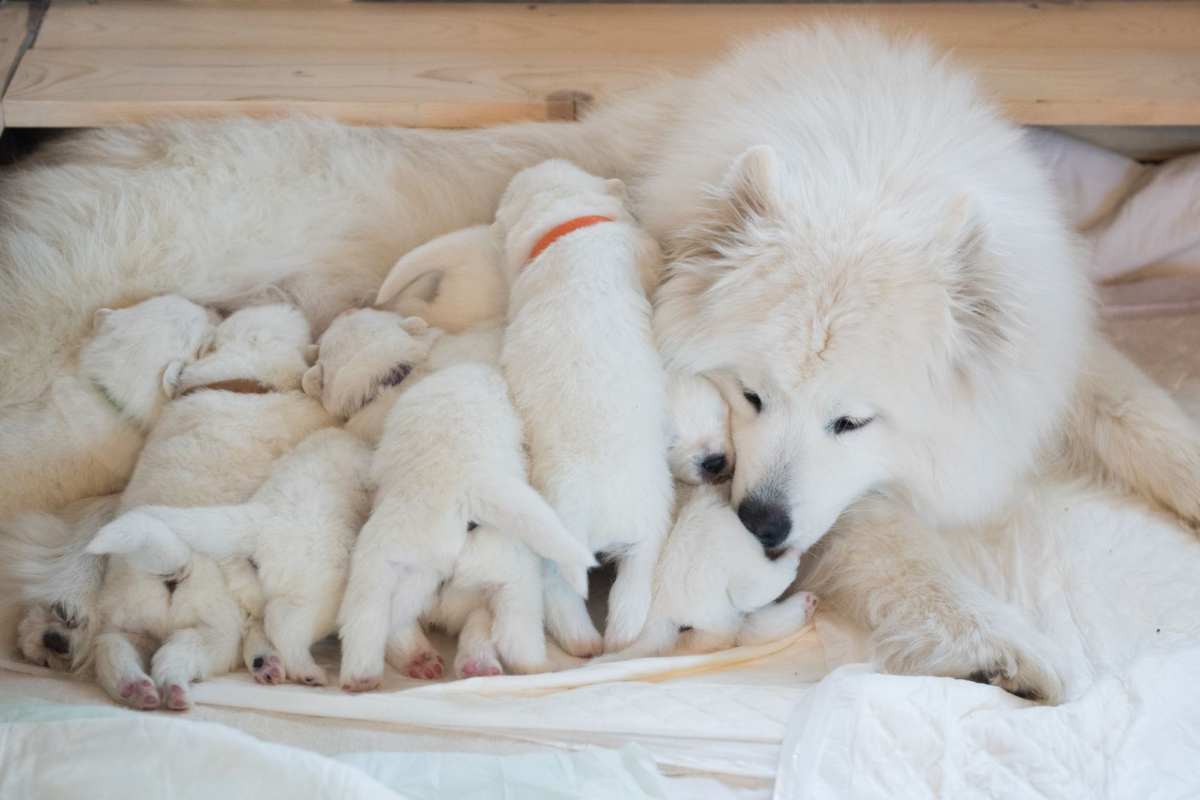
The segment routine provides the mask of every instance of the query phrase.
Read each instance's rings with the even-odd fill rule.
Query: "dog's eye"
[[[750,391],[743,391],[743,397],[758,413],[762,413],[763,404],[760,397],[757,393]]]
[[[874,419],[873,417],[861,418],[843,416],[834,420],[827,426],[829,431],[836,436],[855,431],[862,428],[871,423]]]

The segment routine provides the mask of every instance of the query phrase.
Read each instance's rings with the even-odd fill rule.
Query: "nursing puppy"
[[[443,235],[412,250],[398,260],[383,282],[375,301],[376,307],[394,311],[404,316],[415,316],[448,333],[457,334],[479,325],[497,324],[503,321],[508,301],[508,288],[500,268],[499,253],[488,225],[478,225]]]
[[[501,358],[517,409],[524,420],[533,482],[569,529],[589,550],[610,556],[618,563],[603,641],[595,629],[581,599],[568,589],[552,567],[545,574],[548,630],[566,651],[578,657],[626,647],[640,633],[650,604],[654,567],[670,523],[673,490],[667,456],[668,428],[665,378],[651,330],[647,292],[653,286],[659,261],[657,244],[636,226],[625,208],[623,184],[597,178],[564,161],[549,161],[516,175],[497,210],[495,228],[511,290],[509,316]]]
[[[577,593],[586,594],[586,570],[595,560],[561,525],[551,508],[527,484],[519,421],[512,408],[503,379],[493,366],[476,363],[452,366],[431,374],[400,395],[393,406],[370,470],[376,489],[374,507],[354,549],[350,578],[340,615],[342,647],[342,687],[354,692],[374,688],[381,678],[386,647],[387,660],[410,677],[433,678],[441,674],[440,658],[419,627],[423,616],[445,625],[451,632],[469,625],[472,637],[489,630],[501,663],[510,670],[522,673],[547,669],[538,554],[561,563]],[[466,659],[459,662],[460,673],[487,672],[495,663],[472,664]]]
[[[166,294],[124,309],[101,309],[95,313],[91,337],[82,347],[76,372],[56,379],[46,400],[14,409],[0,417],[0,470],[6,478],[0,484],[0,517],[25,509],[55,509],[82,498],[120,491],[132,471],[147,429],[153,425],[182,365],[199,357],[211,340],[216,315],[183,298]]]
[[[146,505],[189,506],[244,503],[270,474],[273,462],[309,434],[334,422],[320,405],[297,390],[307,364],[304,353],[311,340],[307,322],[293,307],[275,305],[250,308],[233,314],[217,328],[213,353],[182,370],[175,384],[182,397],[167,405],[148,439],[118,508],[121,514]],[[162,575],[146,573],[126,556],[110,556],[98,603],[102,626],[94,644],[96,679],[114,700],[139,708],[186,709],[190,704],[187,688],[190,682],[235,668],[244,627],[250,617],[261,617],[262,598],[257,575],[246,558],[221,563],[200,555],[191,558],[187,572]],[[251,668],[257,654],[247,648],[244,657]]]
[[[687,484],[716,483],[728,480],[733,474],[735,459],[731,436],[728,406],[715,385],[704,377],[672,370],[668,375],[668,393],[671,423],[670,447],[668,453],[671,470],[675,480]]]
[[[247,643],[252,652],[250,667],[262,682],[275,683],[287,680],[318,686],[326,682],[325,672],[312,658],[310,647],[336,630],[336,615],[343,595],[353,542],[369,511],[368,472],[371,451],[357,437],[337,428],[316,431],[276,462],[268,479],[246,504],[196,507],[142,506],[102,529],[87,550],[94,553],[121,553],[149,574],[188,574],[193,552],[223,562],[248,559],[253,564],[265,600],[261,618],[267,643]]]
[[[656,569],[653,600],[644,630],[631,646],[611,657],[633,658],[667,654],[677,649],[689,653],[713,652],[734,646],[762,643],[786,636],[807,624],[816,606],[816,596],[803,591],[775,603],[794,581],[801,554],[796,548],[767,552],[744,527],[729,503],[727,486],[698,485],[680,487],[679,510]]]
[[[0,523],[0,596],[22,607],[17,632],[17,647],[22,656],[32,663],[63,671],[81,671],[90,665],[92,640],[98,627],[97,599],[104,573],[104,558],[87,553],[85,548],[92,535],[114,515],[119,499],[117,494],[74,502],[55,514],[44,512],[21,512]]]

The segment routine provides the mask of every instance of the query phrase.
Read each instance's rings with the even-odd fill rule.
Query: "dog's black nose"
[[[45,648],[59,655],[67,655],[70,650],[70,644],[66,637],[56,631],[51,630],[45,632],[42,638],[42,642]]]
[[[724,454],[718,453],[705,457],[700,466],[704,473],[713,477],[720,476],[726,468],[728,462]]]
[[[759,539],[764,549],[777,548],[785,542],[790,532],[791,522],[787,510],[782,506],[750,497],[743,501],[737,508],[738,517],[745,527]]]

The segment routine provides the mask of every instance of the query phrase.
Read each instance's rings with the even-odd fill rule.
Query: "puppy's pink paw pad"
[[[160,700],[157,689],[149,679],[123,681],[119,687],[119,692],[124,702],[134,709],[149,710],[159,708]]]
[[[274,686],[285,681],[285,672],[281,662],[277,656],[257,656],[252,662],[252,669],[256,682]]]
[[[810,617],[816,610],[819,604],[819,598],[814,594],[810,592],[803,592],[806,612]]]
[[[408,663],[404,673],[411,678],[429,680],[440,678],[444,672],[444,665],[440,656],[432,652],[423,652],[413,657]]]
[[[169,710],[182,711],[187,711],[190,707],[190,699],[187,691],[185,687],[179,684],[168,684],[162,688],[160,695],[162,704]]]
[[[465,678],[470,677],[484,677],[502,675],[503,670],[498,662],[490,659],[468,659],[459,666],[458,671],[461,676]]]
[[[314,670],[316,671],[305,672],[296,674],[294,678],[295,682],[309,686],[323,686],[327,684],[327,677],[323,670]]]
[[[357,693],[371,691],[377,689],[381,684],[381,676],[357,676],[344,679],[341,682],[341,686],[344,691],[352,693]]]

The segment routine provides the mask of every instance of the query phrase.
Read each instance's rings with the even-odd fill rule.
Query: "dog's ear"
[[[168,363],[163,372],[161,380],[163,392],[166,398],[173,399],[178,395],[181,383],[184,364],[183,360],[176,359]]]
[[[784,167],[774,148],[768,145],[759,145],[747,149],[735,161],[726,175],[722,185],[722,192],[732,214],[740,221],[757,218],[777,218],[783,214],[781,186],[783,179]]]
[[[305,347],[304,354],[304,358],[307,365],[311,366],[315,365],[319,356],[319,346],[315,344],[310,344]]]
[[[104,322],[106,320],[114,313],[114,309],[106,307],[97,309],[94,313],[92,324],[94,330],[98,330]]]
[[[307,370],[302,377],[301,384],[302,389],[307,396],[320,399],[324,385],[323,364],[317,362]]]
[[[627,199],[627,189],[625,184],[621,179],[613,178],[605,181],[605,186],[606,192],[624,203]]]
[[[989,248],[986,228],[969,199],[964,196],[956,199],[948,209],[936,247],[942,250],[941,262],[946,265],[943,279],[949,299],[952,318],[971,346],[969,357],[995,352],[1012,342],[1009,326],[1014,315],[1005,312],[1002,306],[1006,297],[1001,270],[995,268]]]

